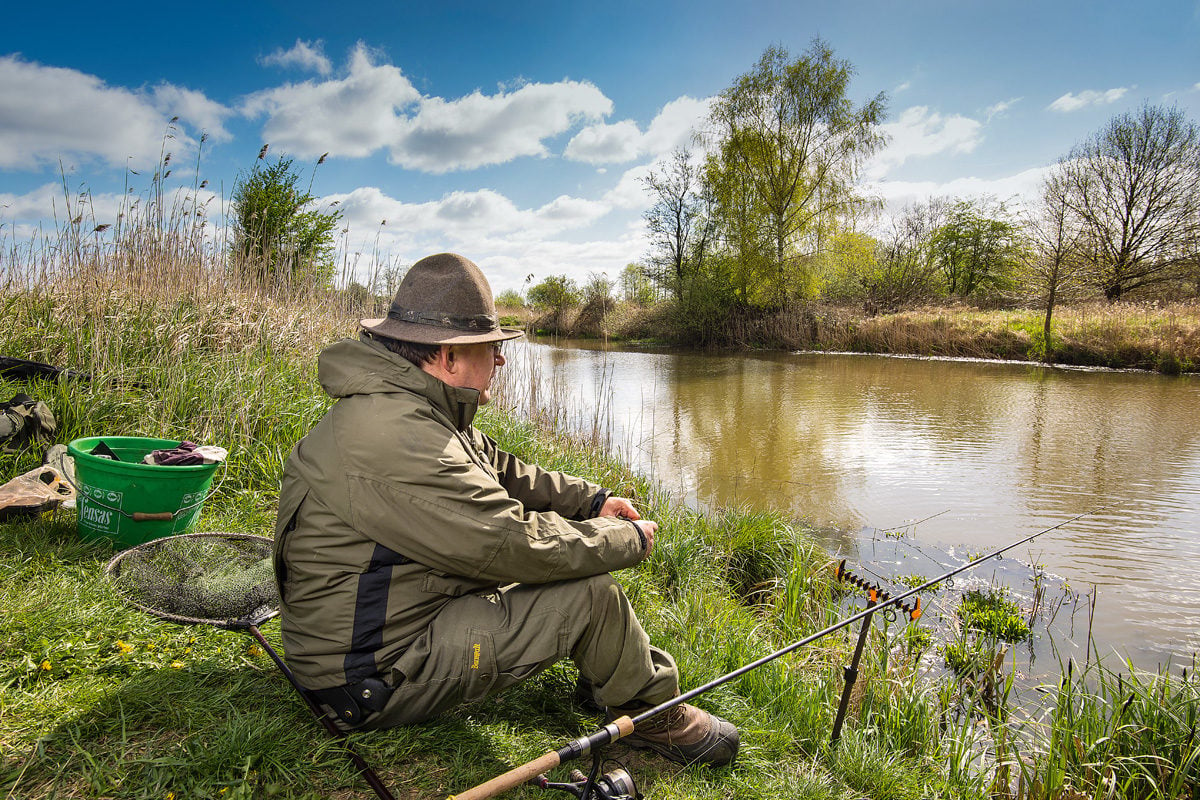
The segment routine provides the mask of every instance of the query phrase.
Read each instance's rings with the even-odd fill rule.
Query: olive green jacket
[[[343,340],[328,347],[319,355],[319,382],[338,401],[293,450],[284,469],[276,528],[275,564],[280,586],[283,642],[288,661],[303,687],[320,690],[384,674],[448,601],[467,593],[487,593],[512,582],[539,583],[596,575],[636,564],[645,556],[640,533],[632,523],[614,517],[595,518],[606,491],[588,481],[521,462],[471,426],[478,404],[478,391],[449,386],[373,341]]]

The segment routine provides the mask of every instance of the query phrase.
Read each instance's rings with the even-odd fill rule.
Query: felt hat
[[[490,286],[478,266],[462,256],[451,253],[442,253],[423,258],[412,265],[402,280],[386,317],[360,320],[361,327],[374,335],[421,344],[467,344],[508,340],[524,335],[521,329],[500,327]]]

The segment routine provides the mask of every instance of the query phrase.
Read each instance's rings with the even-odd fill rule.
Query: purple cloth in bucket
[[[151,451],[143,460],[144,463],[168,466],[186,466],[216,463],[224,459],[225,452],[221,449],[209,446],[203,447],[193,442],[183,441],[175,448]]]

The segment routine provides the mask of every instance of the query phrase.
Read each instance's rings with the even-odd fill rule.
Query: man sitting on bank
[[[498,326],[490,285],[476,264],[456,254],[438,254],[416,262],[404,277],[386,318],[363,320],[360,340],[342,340],[319,354],[319,382],[337,402],[292,451],[284,470],[275,540],[275,561],[281,596],[283,642],[288,663],[314,699],[346,729],[374,729],[416,723],[506,689],[564,658],[572,658],[591,697],[613,717],[641,712],[679,694],[678,673],[671,655],[651,645],[621,588],[608,572],[637,564],[651,552],[658,524],[641,518],[630,501],[582,479],[523,463],[470,425],[479,406],[488,402],[494,371],[505,363],[500,344],[522,332]],[[738,731],[729,722],[683,703],[643,723],[625,742],[685,763],[729,764],[738,752]]]

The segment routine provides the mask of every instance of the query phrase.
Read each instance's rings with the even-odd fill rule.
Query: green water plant
[[[966,592],[956,613],[967,629],[980,632],[1010,643],[1023,641],[1031,637],[1031,630],[1026,622],[1021,616],[1019,607],[1008,595],[1007,591],[1001,587],[992,587],[986,590],[973,589]]]

